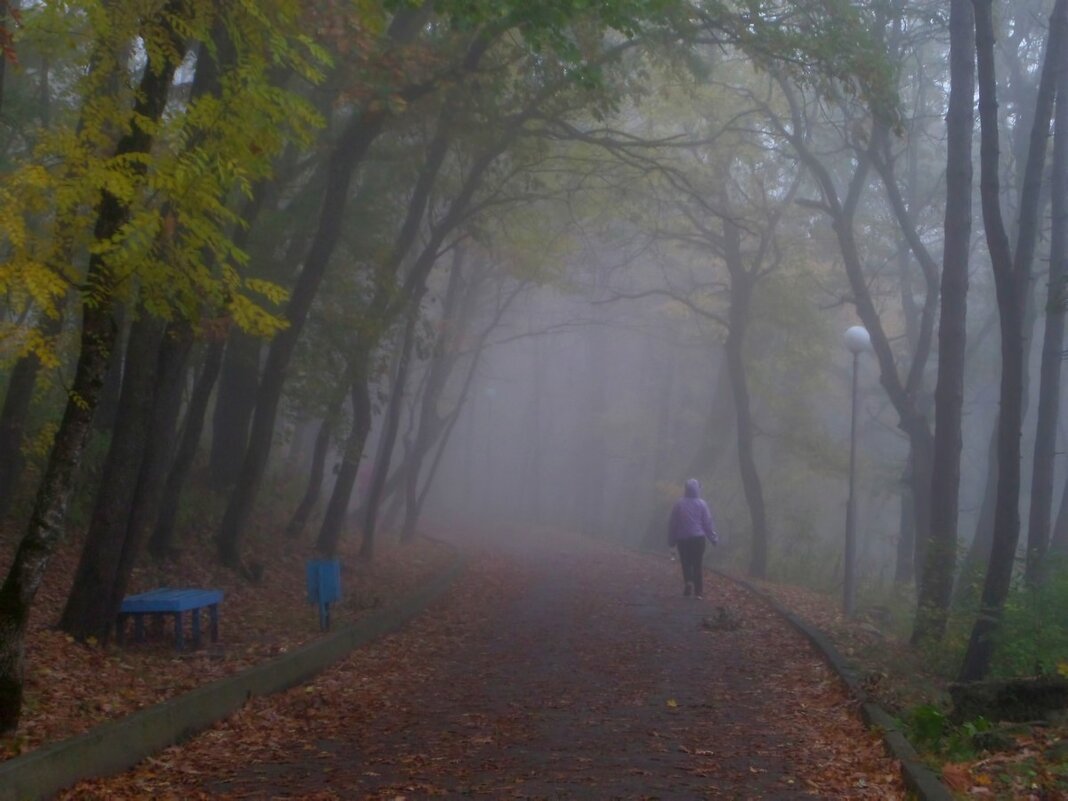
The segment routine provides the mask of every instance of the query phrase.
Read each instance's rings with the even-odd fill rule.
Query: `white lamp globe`
[[[858,354],[867,351],[871,351],[871,341],[869,333],[863,326],[852,326],[846,330],[844,338],[847,349],[854,354]]]

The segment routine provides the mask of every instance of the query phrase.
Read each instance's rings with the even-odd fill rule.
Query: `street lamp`
[[[871,340],[868,332],[863,326],[853,326],[846,330],[844,338],[846,347],[853,355],[852,387],[848,497],[846,517],[843,598],[843,613],[848,618],[853,617],[855,609],[856,585],[856,513],[855,480],[856,428],[858,393],[858,370],[860,353],[871,350]]]

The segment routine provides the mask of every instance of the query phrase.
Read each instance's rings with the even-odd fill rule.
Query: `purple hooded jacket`
[[[713,544],[719,542],[708,505],[700,497],[700,487],[696,479],[690,479],[685,482],[685,495],[674,503],[670,516],[668,538],[669,547],[673,547],[681,540],[704,536]]]

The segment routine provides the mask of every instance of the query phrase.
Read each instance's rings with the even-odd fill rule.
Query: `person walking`
[[[669,521],[668,540],[669,548],[677,548],[684,578],[684,596],[703,597],[703,571],[702,566],[706,540],[714,545],[718,544],[718,538],[708,505],[700,496],[700,485],[696,479],[690,478],[685,483],[684,495],[676,501],[672,508]]]

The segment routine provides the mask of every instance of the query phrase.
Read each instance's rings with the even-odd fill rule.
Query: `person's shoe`
[[[683,594],[685,598],[691,596],[693,590],[693,586],[691,582],[686,582],[684,588]]]

